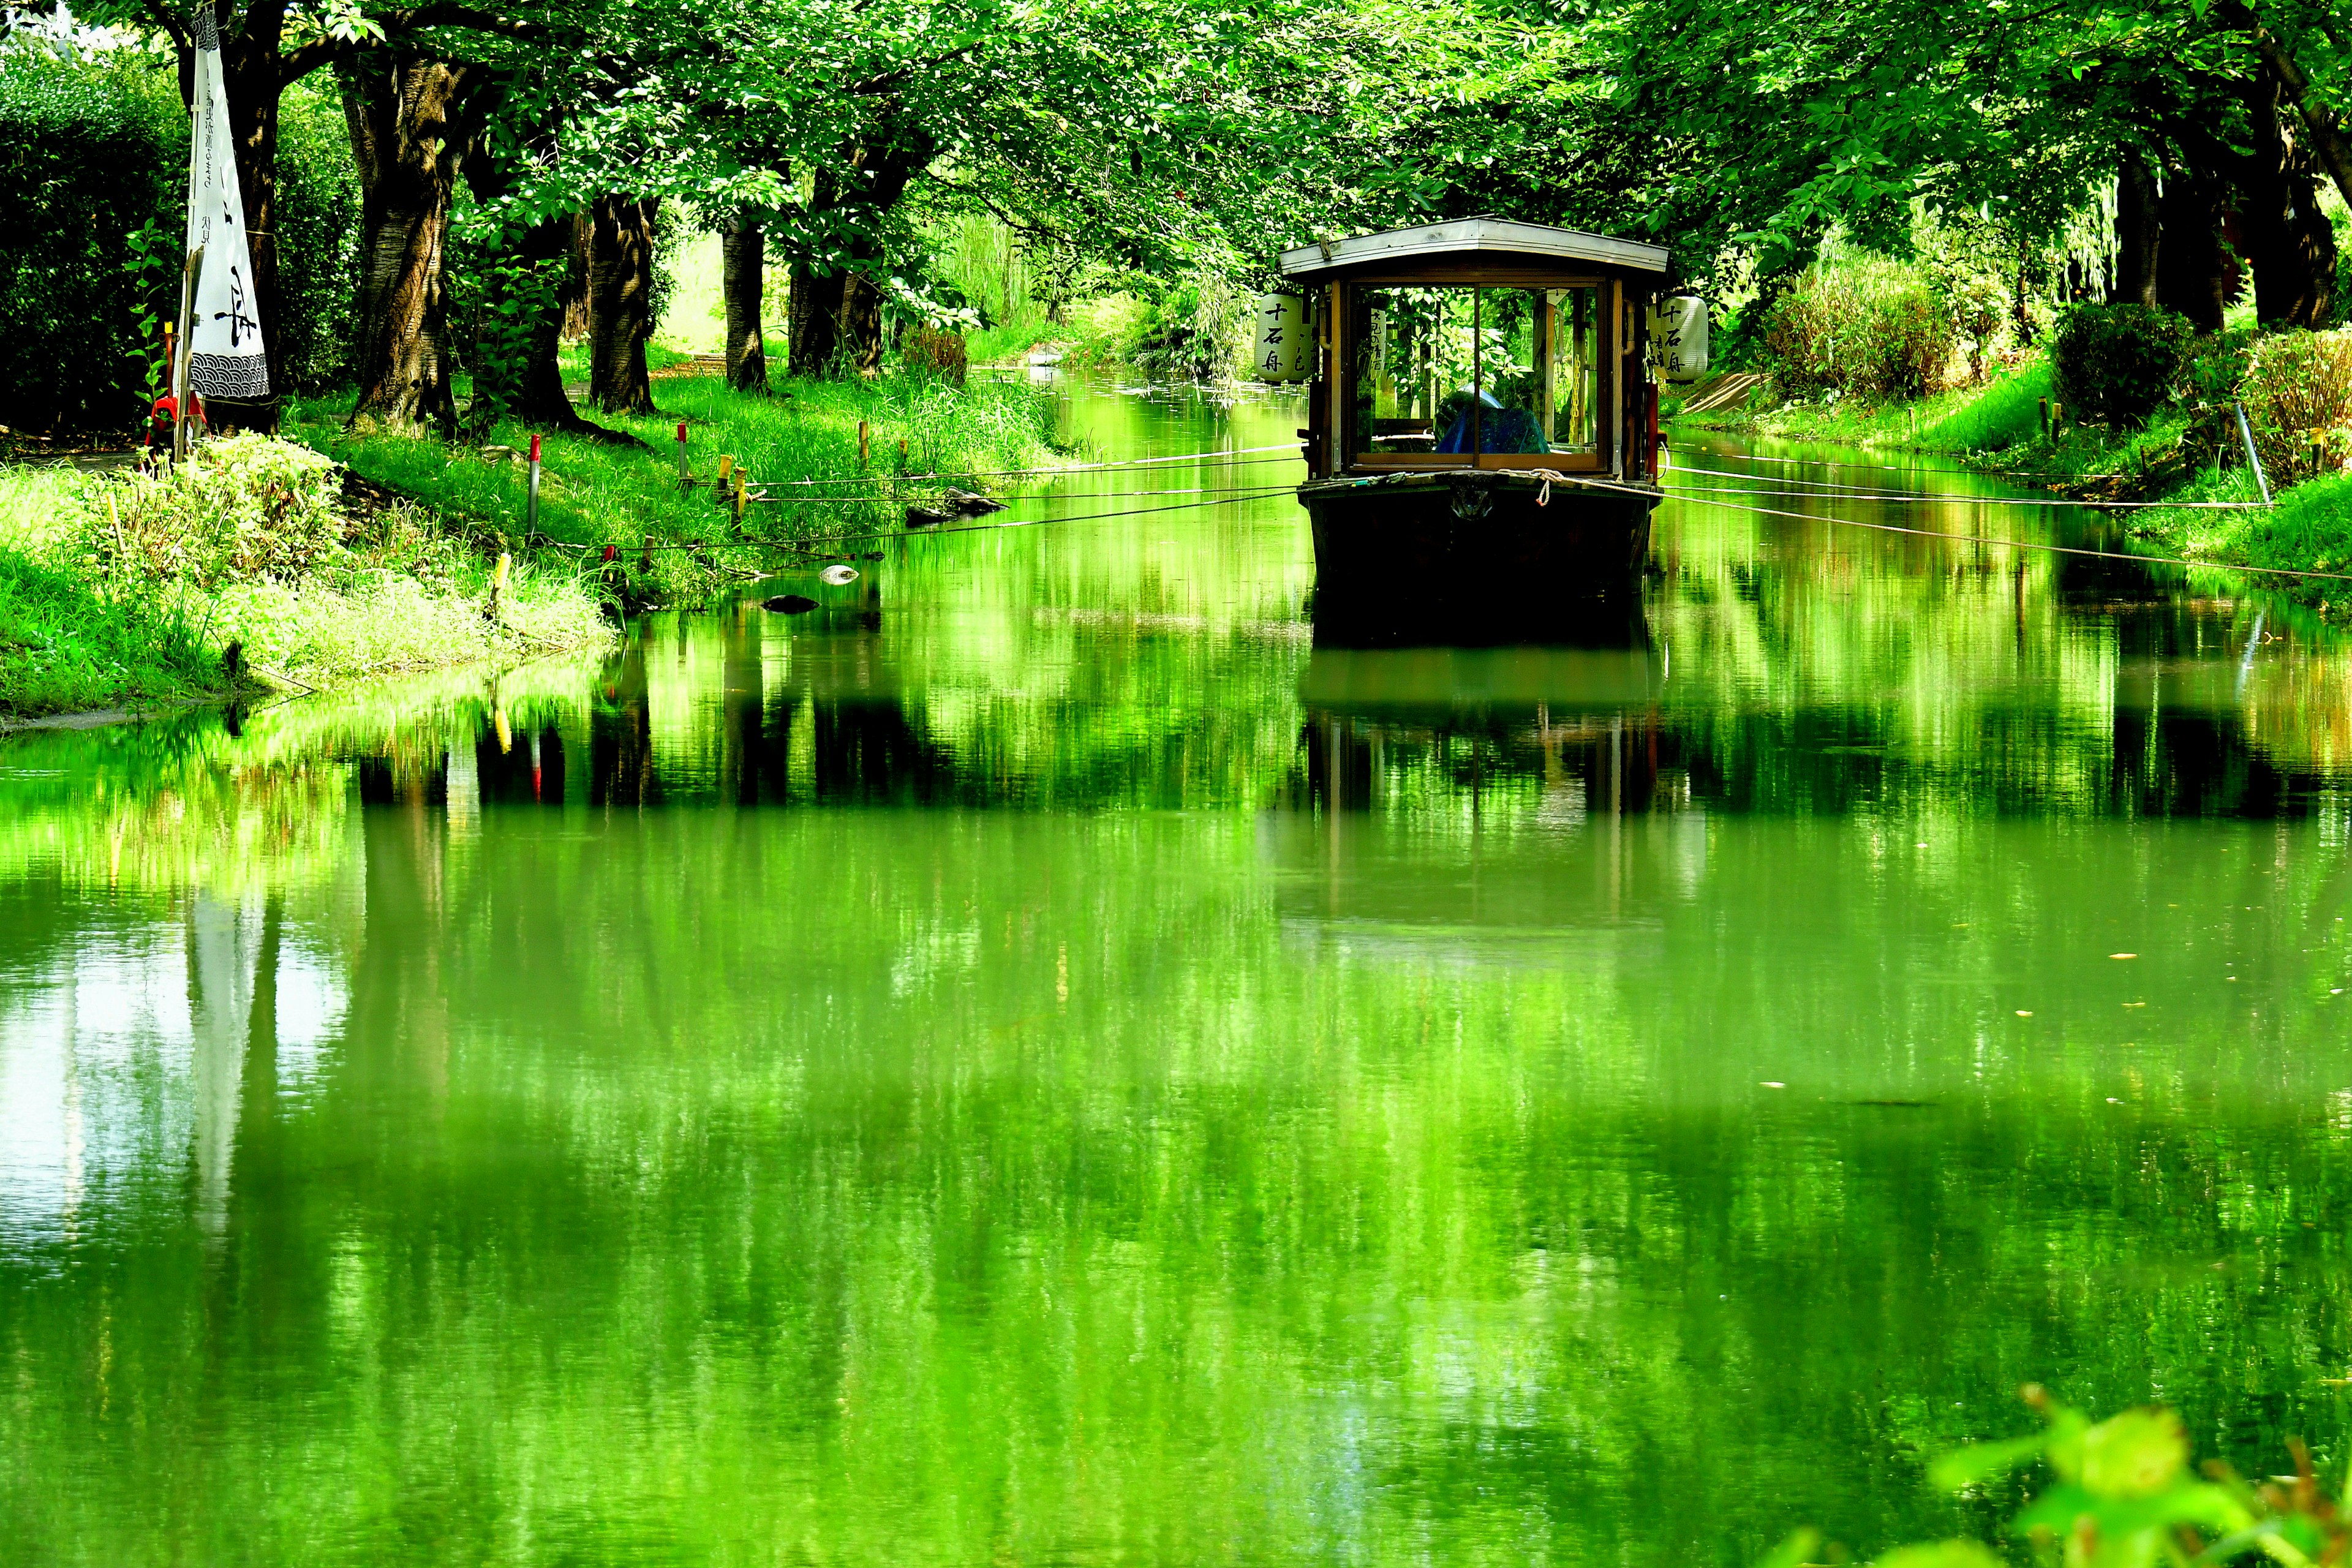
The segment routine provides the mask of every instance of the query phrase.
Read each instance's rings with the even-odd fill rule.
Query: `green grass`
[[[631,603],[698,604],[730,578],[772,568],[786,553],[744,541],[802,541],[847,533],[877,534],[902,531],[906,504],[936,500],[948,484],[988,491],[1003,486],[1003,469],[1051,468],[1069,460],[1050,444],[1050,403],[1035,388],[976,379],[965,389],[935,380],[887,376],[866,382],[786,382],[772,398],[734,392],[715,377],[665,379],[653,384],[658,416],[636,418],[589,414],[597,423],[637,436],[650,451],[563,434],[544,437],[537,557],[578,571],[592,567],[608,544],[619,555],[611,572],[595,567],[596,581]],[[472,445],[343,430],[349,398],[299,400],[289,411],[285,433],[349,464],[361,476],[523,547],[530,430],[504,422]],[[722,455],[748,472],[751,501],[740,533],[712,484]],[[693,490],[678,486],[676,428],[687,425]],[[860,467],[857,431],[861,419],[868,424],[868,463]]]
[[[300,449],[247,436],[205,444],[194,466],[167,479],[131,472],[82,474],[58,469],[0,469],[0,716],[21,720],[61,712],[227,697],[236,687],[224,655],[235,642],[250,674],[284,688],[320,689],[391,672],[491,660],[512,662],[544,651],[593,646],[611,637],[597,588],[572,563],[518,561],[501,589],[495,620],[488,613],[497,548],[485,538],[407,503],[345,510],[334,473],[313,477],[330,522],[301,559],[255,559],[271,542],[268,500],[243,508],[257,522],[242,535],[213,525],[240,513],[236,496],[287,495],[296,485],[283,455]]]
[[[2052,396],[2049,365],[2038,361],[1978,386],[1906,404],[1798,404],[1736,410],[1680,419],[1688,427],[1746,430],[1781,437],[1958,454],[2028,481],[2102,496],[2189,502],[2241,501],[2257,499],[2254,480],[2242,466],[2200,463],[2188,455],[2191,419],[2179,407],[2163,410],[2142,429],[2116,432],[2085,425],[2063,427],[2053,440],[2042,436],[2042,401]],[[2130,514],[2129,532],[2153,552],[2221,564],[2263,566],[2288,571],[2352,572],[2352,474],[2330,474],[2278,493],[2274,510],[2156,509]],[[2333,614],[2352,610],[2352,584],[2278,580],[2270,584]]]
[[[1983,385],[1958,388],[1915,401],[1843,399],[1831,402],[1763,403],[1703,415],[1675,415],[1672,422],[1687,427],[1749,431],[1761,435],[1864,447],[1892,447],[1959,453],[2001,452],[2039,437],[2040,401],[2050,395],[2047,363],[2038,362],[1998,376]]]
[[[218,657],[202,645],[180,602],[108,597],[57,558],[82,479],[68,468],[0,468],[0,718],[20,720],[60,712],[188,700],[226,691]]]

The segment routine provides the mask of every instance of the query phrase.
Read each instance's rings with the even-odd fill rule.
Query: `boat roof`
[[[1580,231],[1483,216],[1477,216],[1384,230],[1285,250],[1280,259],[1284,275],[1297,281],[1319,281],[1339,277],[1400,271],[1425,277],[1452,266],[1466,271],[1501,267],[1522,271],[1599,269],[1613,273],[1664,275],[1670,255],[1664,247]]]

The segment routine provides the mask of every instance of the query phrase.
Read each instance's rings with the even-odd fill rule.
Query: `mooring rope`
[[[1720,501],[1703,501],[1696,504],[1766,515],[1919,537],[1951,543],[1986,545],[2086,557],[2122,563],[2161,564],[2299,578],[2352,582],[2352,574],[2292,569],[2105,551],[2042,542],[1992,538],[1834,517],[1819,513],[1799,512]]]
[[[922,539],[945,534],[1036,527],[1191,510],[1277,497],[1293,492],[1295,487],[1286,484],[1228,495],[1224,499],[1197,500],[1164,506],[1121,509],[1071,516],[1020,519],[909,530],[902,527],[820,534],[785,539],[758,538],[719,539],[644,545],[593,545],[550,540],[537,541],[538,546],[585,552],[611,549],[616,561],[629,556],[676,552],[713,552],[736,549],[766,548],[796,551],[817,545],[890,539]]]
[[[787,480],[761,481],[772,485],[805,486],[917,480],[1064,475],[1074,473],[1175,463],[1235,458],[1270,452],[1289,451],[1295,455],[1290,458],[1256,458],[1264,462],[1290,460],[1303,461],[1297,440],[1272,446],[1065,466],[1056,468],[997,470],[960,470]]]
[[[1738,493],[1907,504],[2095,509],[2100,510],[2267,510],[2275,504],[2258,501],[2137,501],[1964,495],[1939,495],[1930,492],[1895,492],[1834,485],[1825,481],[1789,481],[1808,488],[1769,487],[1762,477],[1682,465],[1670,472],[1703,474],[1737,480],[1756,479],[1755,486],[1674,486],[1667,493]]]

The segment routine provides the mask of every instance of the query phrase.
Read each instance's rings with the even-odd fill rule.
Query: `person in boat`
[[[1542,454],[1550,450],[1533,410],[1505,404],[1492,390],[1480,388],[1475,395],[1478,413],[1478,451],[1487,454]],[[1473,395],[1471,387],[1459,388],[1443,405],[1438,425],[1445,432],[1433,449],[1440,454],[1465,454],[1470,450]]]

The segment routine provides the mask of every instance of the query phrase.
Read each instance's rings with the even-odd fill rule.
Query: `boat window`
[[[1562,453],[1597,452],[1600,341],[1599,289],[1584,287],[1548,290],[1550,316],[1549,399],[1544,414],[1544,428],[1551,451]]]
[[[1352,333],[1356,363],[1352,450],[1356,452],[1427,456],[1436,449],[1439,416],[1458,387],[1465,393],[1473,379],[1472,326],[1475,313],[1475,290],[1465,288],[1402,288],[1358,290]]]
[[[1440,461],[1471,455],[1594,451],[1599,342],[1596,289],[1429,288],[1364,289],[1353,291],[1349,336],[1353,361],[1349,450],[1355,455],[1423,456]]]

